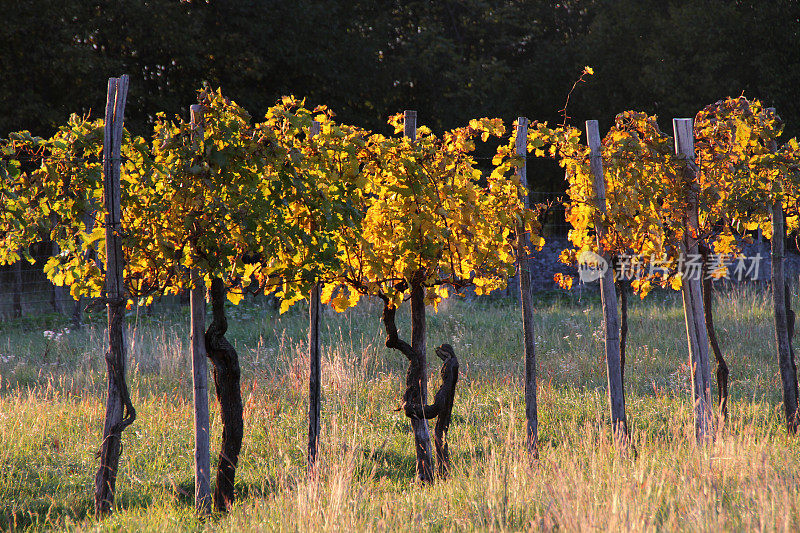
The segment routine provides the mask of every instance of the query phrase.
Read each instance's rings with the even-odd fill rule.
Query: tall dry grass
[[[132,316],[128,335],[132,392],[140,417],[124,434],[117,507],[112,517],[100,523],[91,516],[91,490],[103,413],[104,382],[102,324],[62,335],[56,342],[43,338],[42,329],[56,330],[59,324],[32,321],[4,324],[0,350],[0,527],[8,529],[211,530],[246,531],[566,530],[570,531],[733,530],[800,530],[797,441],[783,430],[768,296],[755,289],[741,289],[718,296],[716,304],[719,333],[732,373],[730,418],[711,446],[695,446],[690,408],[685,333],[679,300],[662,292],[632,304],[626,391],[633,447],[623,454],[613,448],[609,426],[600,316],[595,297],[548,296],[539,301],[536,327],[539,368],[540,460],[531,462],[524,451],[524,405],[519,312],[513,301],[451,302],[429,318],[429,346],[450,341],[462,364],[450,437],[454,463],[452,477],[424,487],[415,483],[412,438],[407,420],[394,410],[401,398],[406,359],[384,348],[377,306],[367,304],[342,315],[325,314],[321,465],[310,479],[305,469],[307,394],[306,318],[300,310],[281,316],[252,303],[231,311],[231,334],[242,359],[246,433],[237,478],[238,504],[228,516],[202,521],[193,516],[191,400],[186,313],[163,311],[154,318]],[[221,438],[217,411],[212,411],[212,446]],[[438,388],[437,370],[433,368],[429,388]]]

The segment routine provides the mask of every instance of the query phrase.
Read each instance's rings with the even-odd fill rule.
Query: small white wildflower
[[[69,328],[65,328],[58,331],[44,330],[43,335],[46,339],[53,341],[59,341],[64,335],[69,333]]]

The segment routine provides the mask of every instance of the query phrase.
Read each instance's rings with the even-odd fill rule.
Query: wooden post
[[[108,336],[109,348],[105,355],[108,372],[108,391],[104,429],[100,453],[100,466],[95,478],[95,510],[98,515],[108,514],[113,506],[116,480],[121,450],[121,432],[135,420],[136,413],[131,403],[125,378],[126,364],[124,321],[126,298],[123,279],[124,259],[122,252],[121,223],[120,159],[124,111],[128,87],[128,76],[123,74],[122,78],[109,78],[104,133],[104,185],[106,256],[106,292],[108,319]]]
[[[784,267],[785,263],[785,217],[782,207],[782,201],[780,196],[773,201],[771,208],[771,220],[773,232],[771,243],[771,278],[773,297],[774,320],[778,361],[781,378],[787,433],[796,435],[798,427],[798,398],[797,391],[798,385],[796,368],[792,350],[787,303],[790,297],[786,282]],[[769,148],[774,152],[777,148],[776,143],[772,142]]]
[[[410,296],[411,314],[411,346],[417,357],[420,370],[420,405],[427,405],[427,376],[428,378],[426,355],[426,309],[425,309],[423,280],[425,273],[421,268],[414,275],[410,284],[411,292]],[[417,464],[417,475],[421,481],[426,482],[433,480],[433,473],[430,432],[426,419],[412,418],[411,423],[414,436]],[[404,115],[404,136],[414,142],[417,136],[416,127],[417,112],[413,110],[405,110]]]
[[[594,180],[595,198],[598,214],[594,222],[597,240],[598,252],[606,262],[607,267],[600,280],[601,296],[605,334],[605,351],[608,381],[608,395],[615,441],[622,443],[627,442],[627,426],[624,393],[621,368],[620,331],[616,291],[610,255],[605,252],[602,244],[607,230],[601,217],[606,211],[606,196],[598,121],[589,119],[586,123],[587,140],[590,151],[590,164]]]
[[[684,272],[692,275],[682,277],[682,293],[692,376],[696,439],[699,445],[714,436],[709,357],[709,343],[702,296],[702,270],[696,268],[697,272]],[[699,225],[698,187],[696,177],[692,119],[673,119],[676,154],[684,156],[687,160],[687,203],[684,236],[681,243],[681,249],[685,262],[699,258],[698,243],[700,230]]]
[[[538,412],[535,345],[530,277],[529,257],[531,253],[531,245],[530,236],[525,227],[521,225],[517,227],[517,268],[519,283],[522,314],[525,364],[525,394],[527,427],[526,436],[526,445],[529,452],[534,458],[538,458]],[[528,118],[518,117],[516,127],[516,137],[515,154],[527,159]],[[528,191],[526,160],[517,170],[523,188]],[[526,209],[530,208],[530,197],[526,194],[523,205]]]
[[[194,453],[195,467],[195,504],[196,512],[202,515],[210,514],[212,507],[212,499],[210,487],[210,448],[207,357],[205,342],[205,318],[206,313],[205,296],[205,282],[198,268],[192,268],[191,273],[190,311],[191,317],[191,341],[195,445]],[[203,105],[192,105],[190,111],[195,145],[199,145],[203,138]]]
[[[414,110],[404,110],[404,137],[409,138],[412,142],[416,141],[417,131],[416,125],[417,119],[417,112]]]
[[[321,309],[321,283],[317,282],[311,290],[309,302],[309,331],[308,336],[310,369],[309,378],[309,419],[307,465],[309,475],[313,474],[316,463],[320,431],[321,389],[321,370],[320,337],[319,333]],[[320,133],[320,123],[313,120],[309,134],[312,138]]]

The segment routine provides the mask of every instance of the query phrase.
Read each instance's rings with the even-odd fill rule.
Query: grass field
[[[131,315],[129,325],[130,383],[139,418],[124,434],[115,513],[102,523],[92,517],[92,487],[102,426],[105,385],[102,317],[80,331],[57,333],[68,324],[63,317],[40,316],[0,323],[0,529],[252,531],[257,530],[612,530],[798,530],[800,526],[800,449],[784,430],[769,294],[752,289],[720,294],[715,301],[718,332],[731,369],[731,404],[728,424],[712,446],[695,447],[689,397],[689,375],[683,315],[677,293],[655,293],[631,305],[626,386],[628,417],[637,454],[619,455],[612,447],[605,387],[601,316],[597,295],[546,295],[538,300],[536,320],[541,460],[530,463],[524,452],[524,413],[521,320],[515,300],[446,303],[428,317],[428,350],[442,342],[451,342],[462,365],[449,441],[454,463],[453,477],[424,487],[415,483],[412,437],[407,420],[398,411],[406,362],[402,355],[384,348],[378,305],[363,304],[347,313],[324,315],[322,466],[318,479],[306,479],[307,390],[306,313],[301,307],[282,316],[252,302],[231,310],[230,337],[242,360],[246,434],[237,475],[238,504],[228,516],[199,521],[193,514],[191,379],[189,370],[188,309],[163,310],[152,317]],[[212,457],[215,461],[221,428],[212,395]],[[432,391],[439,385],[436,358],[430,358]],[[401,336],[408,337],[407,315],[400,315]]]

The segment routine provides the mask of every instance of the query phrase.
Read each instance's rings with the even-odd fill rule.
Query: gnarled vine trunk
[[[708,333],[709,344],[714,354],[717,366],[716,371],[716,377],[718,393],[718,401],[719,407],[723,420],[727,420],[728,406],[728,388],[729,368],[722,354],[716,334],[713,318],[712,299],[712,281],[709,270],[710,267],[708,258],[709,254],[709,249],[705,244],[701,243],[699,247],[703,265],[702,271],[703,275],[702,286],[702,294],[704,305],[705,322]]]
[[[383,297],[384,305],[382,320],[387,334],[386,346],[399,351],[405,355],[409,362],[406,378],[406,388],[403,398],[404,405],[425,405],[426,401],[423,392],[426,388],[425,354],[418,351],[420,336],[420,327],[422,331],[422,347],[424,348],[424,292],[420,283],[418,287],[412,287],[412,339],[417,340],[417,346],[413,346],[399,338],[395,319],[396,315],[396,308],[390,306],[388,298]],[[417,463],[416,468],[418,479],[423,482],[430,482],[433,478],[433,471],[431,457],[430,436],[426,419],[413,417],[411,421],[414,437]],[[415,310],[418,315],[421,307],[422,311],[422,317],[417,316],[414,321]],[[420,291],[423,295],[420,299]]]
[[[447,440],[447,434],[451,420],[456,386],[458,378],[459,364],[451,345],[445,343],[436,348],[436,354],[443,362],[440,373],[442,381],[440,388],[435,395],[433,404],[427,405],[406,403],[403,407],[406,415],[411,418],[426,419],[437,418],[434,433],[434,440],[436,452],[437,472],[440,477],[444,478],[448,476],[450,468],[449,446]]]
[[[240,370],[238,354],[225,336],[228,327],[225,311],[226,288],[222,279],[216,278],[211,282],[210,299],[212,307],[212,321],[205,334],[205,342],[207,354],[213,365],[213,376],[223,427],[217,471],[216,486],[213,497],[215,509],[224,512],[234,503],[234,489],[235,475],[243,438],[243,408],[240,385]]]

